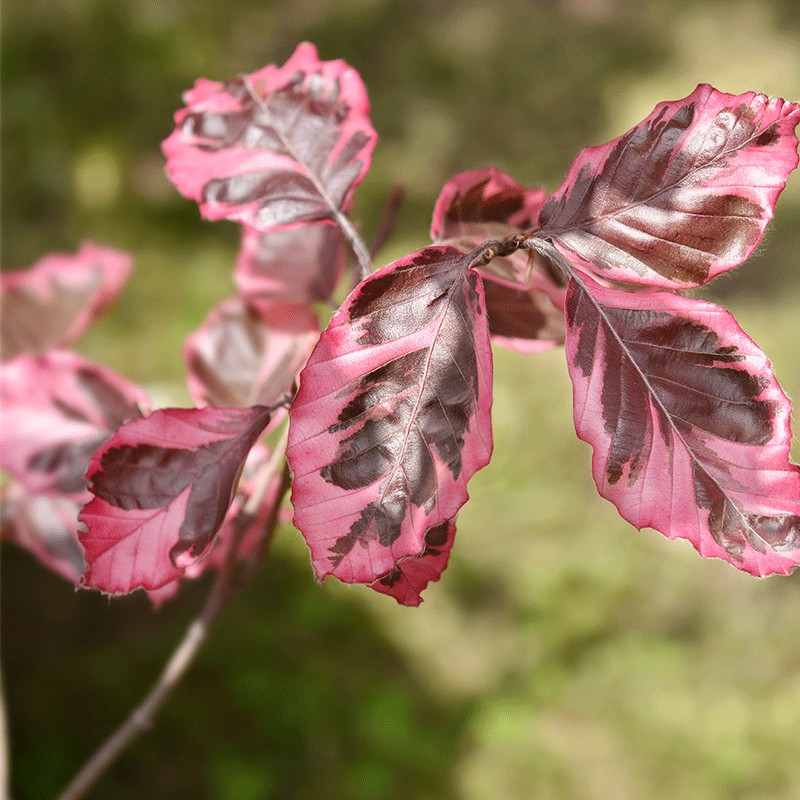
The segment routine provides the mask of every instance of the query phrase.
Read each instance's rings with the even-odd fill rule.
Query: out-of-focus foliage
[[[563,354],[558,350],[531,357],[496,351],[495,457],[473,481],[450,568],[416,612],[365,591],[315,584],[299,534],[281,530],[274,559],[222,620],[212,641],[151,732],[142,737],[97,788],[94,797],[303,798],[543,798],[547,800],[638,800],[669,795],[704,800],[796,798],[800,793],[800,638],[797,633],[798,577],[757,581],[649,532],[636,533],[597,495],[589,474],[589,448],[574,438]],[[800,100],[800,11],[794,0],[735,0],[728,2],[577,0],[500,4],[486,0],[264,0],[148,2],[144,0],[6,0],[2,7],[2,261],[5,268],[22,268],[52,249],[72,251],[87,237],[133,253],[137,269],[117,308],[80,344],[83,354],[119,370],[172,403],[187,402],[179,350],[183,339],[231,289],[239,230],[228,223],[207,223],[165,180],[159,142],[169,133],[181,94],[199,76],[222,78],[284,61],[301,39],[316,42],[322,58],[343,58],[360,71],[370,93],[378,142],[371,172],[357,193],[356,215],[369,239],[392,181],[405,180],[408,190],[397,233],[377,260],[379,265],[427,243],[430,215],[441,186],[456,172],[494,164],[525,184],[554,189],[578,149],[619,135],[660,101],[686,95],[702,80],[728,92],[754,90]],[[17,798],[50,798],[147,688],[203,596],[201,583],[153,616],[143,596],[110,603],[57,581],[21,552],[3,548],[2,636]],[[776,374],[789,395],[800,396],[796,325],[800,291],[800,176],[793,175],[756,259],[712,287],[772,359]]]

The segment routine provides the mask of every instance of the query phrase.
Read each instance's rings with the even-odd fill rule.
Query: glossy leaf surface
[[[571,281],[567,307],[568,333],[566,346],[569,370],[574,386],[574,409],[577,434],[594,447],[592,466],[596,486],[634,526],[655,528],[670,538],[687,538],[702,556],[721,558],[755,575],[789,572],[800,558],[800,468],[790,463],[790,404],[773,375],[764,353],[745,335],[728,312],[712,304],[666,292],[628,293],[604,287],[585,276]]]
[[[469,257],[452,248],[428,247],[379,270],[357,287],[330,322],[301,374],[300,389],[290,412],[288,458],[294,474],[292,497],[296,523],[311,548],[314,568],[320,579],[332,573],[345,582],[371,583],[394,571],[399,560],[424,553],[426,532],[451,519],[467,498],[466,481],[490,459],[492,444],[490,418],[492,361],[480,277],[467,267]]]
[[[109,369],[93,364],[73,353],[52,351],[37,357],[24,355],[0,365],[0,403],[2,410],[0,466],[16,477],[29,493],[62,496],[83,502],[89,499],[84,476],[92,453],[124,422],[139,418],[149,406],[148,398],[140,389]]]
[[[158,589],[180,576],[182,570],[207,551],[222,524],[232,501],[240,472],[249,451],[269,421],[268,408],[230,409],[208,407],[201,409],[162,409],[145,418],[123,426],[93,455],[88,474],[94,499],[81,511],[80,518],[88,530],[80,536],[89,564],[82,583],[109,593],[126,593],[138,587]]]
[[[4,361],[24,353],[38,354],[48,349],[64,347],[75,341],[115,300],[128,279],[132,266],[130,255],[85,241],[76,254],[50,253],[28,270],[0,273],[0,352]]]
[[[788,176],[798,163],[795,129],[800,119],[800,105],[750,92],[735,97],[702,84],[689,96],[679,101],[660,103],[644,121],[612,142],[580,151],[560,188],[546,200],[540,215],[541,235],[555,240],[566,254],[605,278],[671,288],[698,286],[742,262],[756,249]]]
[[[175,113],[176,130],[163,144],[169,177],[184,195],[199,202],[202,215],[209,219],[229,218],[264,232],[302,223],[327,221],[350,204],[352,193],[368,169],[377,137],[369,121],[369,100],[359,74],[342,61],[320,61],[315,46],[303,42],[282,68],[271,65],[249,75],[222,83],[201,79],[184,97],[187,107]]]
[[[338,228],[328,225],[315,225],[270,232],[265,234],[248,228],[244,229],[234,277],[240,295],[247,301],[296,303],[303,304],[329,300],[342,275],[345,259],[342,236]]]
[[[260,308],[250,307],[237,298],[231,298],[215,309],[201,327],[187,339],[183,349],[183,357],[188,369],[189,391],[196,405],[211,405],[243,408],[255,405],[273,405],[290,392],[318,336],[318,324],[315,316],[306,306],[292,307],[271,306]]]
[[[431,229],[431,237],[438,244],[450,245],[468,253],[487,239],[502,238],[535,228],[545,195],[541,189],[528,190],[494,167],[456,174],[444,187],[436,203]],[[509,256],[496,258],[478,270],[483,278],[490,330],[495,342],[525,352],[535,352],[564,342],[564,305],[566,288],[557,284],[542,268],[536,255],[523,252],[517,252]]]

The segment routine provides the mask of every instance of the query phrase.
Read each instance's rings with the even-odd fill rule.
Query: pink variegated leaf
[[[269,409],[259,406],[246,409],[207,408],[199,409],[162,409],[145,418],[122,426],[92,457],[87,475],[94,498],[79,514],[87,532],[80,534],[88,565],[82,584],[109,593],[125,593],[139,587],[154,591],[179,577],[184,569],[208,550],[231,505],[245,458],[270,419]]]
[[[578,154],[560,188],[545,201],[540,217],[541,236],[555,240],[565,256],[608,279],[671,288],[695,287],[742,263],[758,245],[788,176],[798,163],[796,127],[800,121],[800,105],[752,92],[736,96],[722,93],[704,84],[683,100],[660,103],[642,123],[606,145],[587,148]]]
[[[50,253],[29,269],[0,274],[0,351],[4,361],[26,352],[37,354],[49,349],[64,347],[74,342],[115,300],[129,277],[132,266],[130,255],[85,241],[76,254]]]
[[[313,565],[320,580],[330,573],[347,583],[371,583],[393,572],[401,559],[423,555],[426,532],[453,518],[468,497],[466,485],[470,477],[490,460],[492,444],[490,419],[492,362],[480,277],[468,267],[471,258],[452,248],[428,247],[375,272],[350,295],[322,335],[300,377],[300,389],[290,411],[288,458],[294,474],[292,497],[296,523],[311,548]]]
[[[163,143],[169,177],[184,195],[199,202],[202,215],[209,219],[232,219],[264,232],[303,223],[328,221],[351,204],[352,193],[367,171],[377,137],[369,121],[369,101],[359,74],[341,60],[321,61],[313,44],[301,43],[283,67],[270,65],[252,74],[221,83],[201,79],[184,97],[187,107],[175,113],[176,130]]]
[[[29,493],[64,496],[83,503],[89,499],[85,475],[92,454],[121,423],[140,418],[149,408],[148,398],[139,388],[110,370],[91,363],[74,353],[51,351],[39,356],[22,355],[12,361],[0,364],[0,403],[2,410],[0,466],[16,477]]]
[[[639,528],[649,526],[672,538],[686,538],[704,557],[718,557],[754,575],[789,572],[800,560],[800,468],[789,462],[791,405],[772,374],[767,358],[724,308],[664,291],[625,292],[601,286],[587,276],[576,274],[570,284],[567,308],[568,333],[566,347],[570,376],[573,382],[575,422],[578,435],[594,447],[592,470],[600,494],[613,502],[624,518]]]
[[[304,304],[329,300],[341,277],[345,261],[342,235],[338,228],[328,225],[314,225],[264,233],[248,228],[244,229],[234,277],[240,295],[249,302],[254,301],[286,302]]]
[[[419,556],[406,558],[399,561],[394,570],[387,575],[371,584],[371,588],[394,597],[403,606],[417,606],[422,602],[421,593],[430,582],[438,581],[447,566],[456,531],[454,519],[440,523],[425,533],[425,548]]]
[[[284,396],[290,393],[318,335],[318,324],[315,315],[305,306],[249,306],[237,297],[226,301],[211,313],[201,328],[191,335],[184,344],[183,357],[188,369],[188,384],[193,401],[198,405],[212,405],[242,408],[255,405],[273,406]]]
[[[78,540],[78,514],[81,504],[67,497],[51,497],[28,494],[20,483],[12,483],[3,493],[0,509],[0,525],[3,539],[11,541],[29,551],[45,566],[71,583],[77,584],[85,568],[83,552]]]
[[[565,287],[556,283],[534,252],[517,252],[509,256],[495,258],[478,270],[483,278],[490,330],[495,343],[525,352],[537,352],[563,343]],[[469,252],[487,239],[508,237],[535,228],[545,195],[541,189],[529,190],[495,168],[490,168],[456,174],[444,187],[436,203],[431,228],[431,236],[435,243],[453,246],[464,252]]]

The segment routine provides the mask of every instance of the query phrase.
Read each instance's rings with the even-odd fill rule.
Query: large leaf
[[[16,477],[29,493],[62,496],[85,502],[89,499],[84,476],[92,453],[124,422],[139,418],[149,407],[149,400],[140,389],[109,369],[93,364],[73,353],[53,351],[36,357],[25,355],[0,365],[0,403],[2,410],[0,466]]]
[[[480,277],[468,267],[470,257],[452,248],[428,247],[385,267],[360,284],[332,319],[300,376],[300,389],[290,412],[288,458],[294,474],[292,497],[296,523],[311,548],[314,568],[320,579],[331,573],[346,582],[370,583],[393,572],[401,559],[424,553],[426,532],[453,518],[467,498],[466,481],[489,461],[492,445],[490,420],[492,363]]]
[[[231,505],[240,472],[249,451],[269,421],[269,409],[260,406],[246,409],[227,409],[211,407],[200,409],[162,409],[143,419],[122,426],[92,457],[88,474],[94,498],[79,515],[87,530],[81,536],[88,564],[82,584],[111,593],[125,593],[139,587],[155,590],[176,579],[187,566],[207,552]]]
[[[795,128],[800,120],[800,105],[750,92],[735,97],[701,84],[690,96],[678,101],[660,103],[644,121],[612,142],[580,151],[560,188],[546,200],[540,215],[541,235],[556,240],[566,254],[609,279],[673,288],[696,286],[743,262],[756,249],[788,175],[798,164]]]
[[[631,293],[603,287],[585,276],[571,280],[567,309],[568,331],[566,346],[570,374],[574,387],[574,409],[577,434],[594,447],[592,470],[600,493],[615,504],[623,516],[637,527],[651,526],[671,538],[687,538],[704,557],[719,557],[755,575],[789,572],[800,560],[800,469],[789,462],[791,405],[775,379],[764,353],[745,335],[728,312],[712,304],[666,292],[650,291]]]
[[[76,255],[53,253],[44,257],[28,270],[0,273],[0,304],[2,308],[0,319],[0,351],[5,361],[25,352],[37,354],[49,349],[67,346],[76,340],[89,326],[116,298],[129,277],[132,265],[130,255],[85,241]]]
[[[318,324],[315,315],[305,306],[287,308],[279,306],[250,307],[236,297],[226,301],[211,313],[201,328],[192,334],[184,344],[183,356],[188,368],[188,380],[191,396],[196,404],[238,407],[275,404],[291,391],[318,335]]]
[[[200,79],[184,97],[187,107],[175,113],[176,129],[163,144],[169,177],[184,195],[199,202],[202,215],[209,219],[231,218],[264,232],[301,223],[331,220],[336,213],[349,206],[354,189],[368,169],[377,136],[369,121],[369,101],[359,74],[342,61],[320,61],[314,46],[303,42],[282,68],[270,65],[254,73],[222,83]]]
[[[265,234],[249,228],[244,229],[234,277],[240,296],[249,301],[287,302],[305,304],[329,300],[341,277],[345,261],[342,234],[338,228],[328,225],[315,225],[270,232]]]
[[[564,342],[564,313],[565,287],[559,285],[542,269],[535,254],[519,251],[509,256],[496,258],[478,269],[483,279],[490,331],[495,342],[525,352],[535,352]],[[430,235],[437,244],[450,245],[468,253],[487,239],[507,237],[534,228],[545,196],[541,189],[526,189],[508,176],[494,168],[456,174],[443,188],[435,207]]]

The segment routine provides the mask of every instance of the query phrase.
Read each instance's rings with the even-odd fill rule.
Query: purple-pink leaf
[[[564,342],[564,313],[565,287],[556,284],[547,272],[543,270],[536,254],[519,251],[509,256],[496,258],[478,270],[483,278],[490,332],[496,343],[525,352],[536,352]],[[456,174],[444,187],[436,203],[431,229],[431,237],[438,244],[454,246],[463,252],[469,252],[487,239],[511,236],[535,228],[545,195],[541,189],[529,190],[495,168],[490,168]]]
[[[394,597],[403,606],[417,606],[422,602],[421,593],[430,582],[438,581],[447,566],[454,539],[456,529],[454,520],[442,522],[425,533],[425,548],[419,556],[406,558],[399,561],[394,570],[387,575],[371,584],[371,588]]]
[[[609,279],[672,288],[698,286],[743,262],[756,248],[789,174],[798,164],[796,127],[800,121],[800,105],[752,92],[736,96],[722,93],[704,84],[683,100],[660,103],[642,123],[605,145],[583,149],[574,160],[561,187],[545,201],[540,217],[541,236],[554,239],[566,256]]]
[[[109,369],[93,364],[74,353],[53,351],[36,357],[24,355],[0,365],[0,403],[3,415],[0,455],[0,466],[16,477],[29,493],[65,496],[81,502],[89,500],[85,475],[92,453],[124,422],[138,418],[149,409],[149,400],[140,389]]]
[[[302,42],[282,68],[270,64],[257,72],[222,83],[201,79],[183,96],[187,107],[175,113],[176,130],[163,143],[169,177],[184,195],[199,202],[202,215],[209,219],[232,219],[264,232],[302,223],[329,221],[350,205],[353,191],[369,167],[376,136],[369,120],[369,103],[364,85],[356,71],[340,60],[320,62],[315,46]]]
[[[452,518],[467,499],[467,480],[490,460],[492,446],[490,416],[492,364],[481,281],[477,273],[468,268],[470,257],[452,248],[428,247],[375,272],[350,295],[322,335],[300,377],[300,389],[290,411],[288,458],[294,474],[292,497],[296,523],[311,548],[314,568],[320,580],[330,573],[348,583],[371,583],[393,572],[401,559],[423,555],[426,533]]]
[[[184,344],[183,356],[188,368],[188,379],[190,394],[197,405],[211,405],[241,408],[256,405],[272,406],[290,392],[319,334],[316,316],[305,306],[293,306],[289,313],[282,313],[284,306],[250,307],[236,297],[226,301],[211,313],[201,328],[191,335]]]
[[[247,301],[286,302],[304,304],[329,300],[341,277],[345,261],[342,234],[338,228],[330,225],[315,225],[298,227],[264,234],[249,228],[244,229],[234,277],[240,295]]]
[[[0,522],[2,526],[2,537],[30,551],[41,563],[73,584],[77,584],[85,568],[83,552],[78,540],[78,514],[81,504],[69,498],[29,495],[19,483],[13,483],[4,491],[0,508]]]
[[[110,593],[126,593],[138,587],[156,590],[179,577],[183,570],[208,550],[231,505],[241,470],[249,451],[269,421],[269,409],[260,406],[246,409],[207,408],[199,409],[164,409],[122,427],[93,455],[87,475],[94,498],[80,513],[80,519],[88,529],[81,536],[88,565],[82,584]]]
[[[1,273],[0,278],[0,304],[2,308],[0,319],[0,350],[4,361],[26,352],[37,354],[49,349],[67,346],[76,340],[114,301],[129,277],[132,265],[130,255],[85,241],[76,254],[50,253],[28,270]]]
[[[613,502],[624,518],[639,528],[649,526],[672,538],[687,538],[703,557],[719,557],[754,575],[789,572],[800,560],[800,468],[790,462],[790,403],[773,376],[768,360],[724,308],[664,291],[625,292],[601,286],[584,275],[571,280],[567,308],[568,332],[566,346],[569,370],[574,388],[574,409],[577,434],[594,447],[592,469],[599,493]]]

